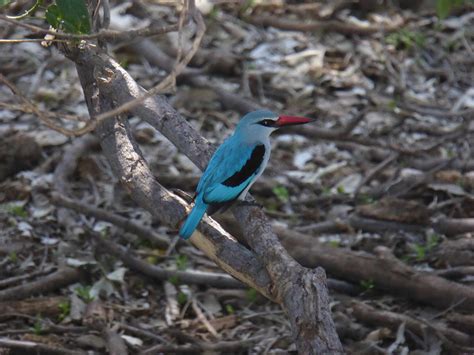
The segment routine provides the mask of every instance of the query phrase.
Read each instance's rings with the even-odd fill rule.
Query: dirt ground
[[[346,354],[474,354],[474,7],[469,3],[452,10],[451,15],[440,20],[435,8],[415,1],[411,4],[364,1],[202,1],[197,4],[204,17],[206,31],[196,54],[165,95],[171,104],[203,137],[216,146],[230,134],[241,116],[258,106],[275,112],[317,118],[314,123],[277,132],[272,138],[273,149],[269,166],[251,190],[289,254],[307,268],[323,267],[327,273],[332,316]],[[229,275],[189,242],[179,240],[176,224],[167,224],[153,214],[137,204],[134,195],[103,153],[97,131],[80,134],[67,133],[88,126],[89,113],[75,64],[64,56],[59,43],[46,47],[37,42],[3,43],[0,50],[0,354],[154,354],[167,353],[276,354],[297,353],[291,324],[282,307]],[[196,26],[190,22],[179,30],[143,39],[111,38],[107,51],[141,86],[148,89],[159,84],[195,39]],[[184,199],[193,194],[201,173],[199,168],[169,140],[138,115],[128,114],[129,127],[158,183]],[[177,23],[181,9],[172,2],[141,1],[111,2],[111,29],[123,31],[157,22],[161,26]],[[1,39],[40,39],[44,36],[0,18]],[[243,244],[252,249],[231,211],[215,219]],[[3,9],[3,14],[20,14],[32,4],[21,0]],[[16,21],[46,28],[40,8],[34,16]]]

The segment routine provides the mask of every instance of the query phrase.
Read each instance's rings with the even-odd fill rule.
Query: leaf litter
[[[329,9],[332,2],[320,3],[252,2],[247,9],[237,3],[209,2],[197,5],[205,8],[208,29],[203,50],[224,50],[238,58],[239,70],[229,76],[209,73],[206,80],[237,95],[260,102],[277,112],[306,115],[318,118],[317,128],[334,130],[345,126],[364,106],[370,109],[351,132],[327,139],[308,131],[274,136],[274,149],[269,168],[251,191],[278,225],[291,230],[316,230],[304,228],[337,219],[348,227],[345,232],[309,232],[317,243],[369,253],[381,245],[390,249],[399,260],[432,273],[460,272],[459,282],[472,287],[472,231],[453,235],[437,233],[431,218],[474,219],[472,140],[473,77],[472,68],[472,33],[465,31],[473,21],[472,7],[438,22],[430,8],[422,12],[396,8],[364,8],[354,3],[342,9]],[[75,214],[66,220],[60,220],[57,206],[48,201],[55,184],[53,172],[71,139],[42,126],[32,114],[12,105],[17,102],[5,88],[1,88],[4,105],[0,111],[0,131],[10,137],[18,131],[32,138],[41,154],[32,164],[1,178],[0,202],[0,281],[51,267],[71,267],[81,269],[86,276],[79,283],[42,294],[46,297],[64,295],[70,300],[60,307],[63,316],[47,320],[65,329],[58,340],[63,348],[90,350],[103,348],[104,344],[86,337],[98,335],[83,320],[90,302],[102,302],[111,326],[116,326],[130,349],[144,350],[158,344],[172,346],[241,340],[236,353],[277,353],[294,350],[288,322],[278,306],[266,300],[254,290],[224,289],[182,284],[174,275],[160,283],[126,267],[105,250],[101,251],[87,235],[89,229],[127,248],[150,264],[175,268],[222,272],[198,251],[179,242],[169,250],[160,249],[111,223]],[[1,46],[9,54],[0,59],[0,67],[8,68],[8,76],[44,110],[82,115],[87,111],[73,65],[65,60],[53,65],[59,54],[53,49],[44,50],[34,43]],[[374,323],[355,316],[345,294],[331,290],[334,314],[350,323],[338,323],[341,339],[349,354],[365,349],[366,353],[453,352],[451,340],[434,332],[423,339],[403,322],[388,329],[385,322]],[[133,203],[98,150],[90,150],[82,157],[92,159],[95,167],[78,164],[67,181],[70,196],[88,205],[100,207],[173,238],[177,232],[158,223]],[[157,176],[171,175],[165,186],[192,194],[200,172],[161,135],[134,117],[131,122],[146,158]],[[241,113],[224,109],[208,91],[200,92],[192,86],[178,85],[176,95],[171,97],[176,108],[213,143],[220,143],[231,131]],[[420,319],[444,322],[457,308],[441,311],[382,292],[371,280],[345,280],[360,289],[356,299],[382,309]],[[335,30],[303,31],[257,26],[246,18],[263,14],[305,22],[335,20],[353,26],[369,27],[379,24],[405,23],[404,27],[392,33],[375,32],[368,35],[344,34]],[[149,75],[159,71],[119,47],[110,50],[144,87],[156,80]],[[134,26],[143,23],[134,16],[131,3],[121,4],[111,2],[114,27]],[[32,332],[34,320],[0,321],[4,334],[26,339]],[[376,222],[396,222],[401,231],[351,227],[350,217],[357,214]],[[143,1],[153,15],[171,20],[175,14],[172,6]],[[393,152],[400,156],[378,171],[374,169]],[[424,233],[403,228],[414,223],[424,227]],[[14,166],[20,155],[9,156]],[[5,154],[21,154],[5,147]],[[311,11],[297,9],[317,4]],[[420,206],[410,215],[407,207]],[[41,341],[54,338],[44,334]],[[157,46],[166,38],[156,38]],[[36,91],[27,90],[35,82]],[[177,40],[167,35],[166,42]]]

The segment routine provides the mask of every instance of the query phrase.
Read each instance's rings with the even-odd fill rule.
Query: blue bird
[[[184,239],[190,238],[206,212],[209,216],[218,211],[225,211],[235,200],[243,200],[251,186],[262,173],[268,162],[271,150],[270,137],[271,133],[281,127],[307,123],[314,120],[308,118],[292,116],[279,116],[270,111],[264,110],[259,110],[247,114],[241,119],[232,135],[225,140],[212,157],[198,184],[195,197],[195,204],[178,234]]]

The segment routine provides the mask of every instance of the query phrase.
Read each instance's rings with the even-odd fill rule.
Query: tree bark
[[[301,354],[342,354],[342,348],[331,317],[325,273],[322,269],[306,269],[293,260],[279,242],[262,211],[255,207],[240,207],[234,209],[236,218],[240,221],[252,252],[238,243],[210,218],[206,218],[190,240],[226,271],[260,291],[264,295],[280,303],[289,316],[295,341]],[[122,119],[110,119],[100,123],[97,130],[105,154],[114,172],[130,192],[135,201],[166,224],[176,227],[184,216],[187,206],[180,198],[168,192],[153,177],[129,129],[127,120]],[[68,56],[76,63],[91,117],[107,111],[145,92],[118,64],[103,53],[95,52],[89,45],[68,52]],[[205,167],[212,153],[210,146],[169,104],[164,97],[158,96],[147,100],[130,111],[153,125],[195,163],[201,170]]]
[[[386,247],[379,247],[375,250],[377,255],[322,246],[314,239],[303,234],[279,229],[278,233],[284,245],[291,246],[291,253],[299,262],[308,267],[322,266],[333,275],[342,279],[359,283],[361,281],[370,281],[376,289],[383,290],[392,294],[426,304],[444,309],[456,305],[456,310],[474,311],[474,288],[444,279],[433,274],[416,270],[399,260]]]

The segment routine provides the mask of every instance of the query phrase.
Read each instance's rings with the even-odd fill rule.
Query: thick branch
[[[379,246],[377,255],[355,252],[337,248],[324,247],[314,239],[300,233],[290,232],[280,229],[279,234],[284,244],[290,246],[292,255],[305,266],[310,267],[322,266],[333,275],[352,282],[357,282],[370,280],[376,288],[393,294],[437,307],[444,308],[457,304],[456,310],[474,311],[474,290],[470,287],[450,281],[429,273],[418,271],[400,261],[385,248]]]
[[[140,150],[129,130],[127,121],[108,119],[99,125],[98,129],[104,154],[108,159],[113,171],[138,204],[149,211],[161,222],[172,227],[177,227],[184,217],[188,206],[182,199],[163,188],[155,179],[144,160]],[[262,264],[254,255],[221,229],[219,225],[212,220],[206,218],[202,226],[201,230],[207,237],[200,234],[193,236],[192,242],[223,269],[246,284],[258,290],[268,298],[275,299],[270,290],[271,286],[270,279]],[[75,61],[90,113],[92,116],[99,113],[108,111],[116,99],[111,96],[99,95],[95,74],[105,72],[105,63],[100,56],[88,50],[70,54]]]
[[[349,35],[369,35],[378,32],[389,32],[396,31],[403,24],[401,21],[387,26],[362,26],[343,22],[335,20],[315,21],[309,23],[292,21],[284,19],[279,19],[274,16],[262,15],[263,16],[248,18],[247,21],[255,25],[262,26],[270,26],[284,30],[309,32],[318,31],[328,31],[337,32]]]
[[[199,229],[209,237],[205,238],[200,234],[195,234],[191,240],[224,269],[248,284],[256,284],[257,288],[265,294],[280,301],[290,317],[294,336],[301,353],[341,352],[342,348],[334,328],[329,308],[329,299],[324,271],[320,269],[312,270],[303,268],[292,259],[278,241],[262,211],[257,208],[241,207],[234,212],[243,227],[249,243],[262,260],[273,281],[266,279],[264,283],[256,283],[253,275],[260,275],[260,282],[268,275],[257,267],[258,263],[253,255],[224,232],[219,232],[218,225],[206,218]],[[105,121],[99,128],[103,149],[114,171],[129,189],[133,197],[144,207],[151,211],[161,220],[169,225],[177,226],[179,221],[184,215],[185,204],[177,197],[171,194],[154,180],[128,130],[126,121]],[[111,109],[112,103],[120,105],[140,95],[143,91],[119,65],[104,55],[94,54],[86,48],[71,57],[75,60],[92,116]],[[132,108],[131,112],[139,115],[150,123],[162,133],[197,165],[202,169],[206,166],[211,153],[208,143],[171,107],[163,97],[145,99],[142,105]],[[252,272],[239,261],[243,255],[247,256],[248,264],[254,266]],[[274,285],[272,291],[265,287],[270,285]]]
[[[363,322],[375,325],[379,327],[384,326],[388,327],[396,331],[403,322],[409,330],[422,338],[428,329],[432,330],[442,337],[447,338],[451,343],[452,348],[454,344],[457,347],[473,347],[474,341],[469,335],[454,329],[451,329],[442,324],[438,324],[431,321],[429,322],[414,318],[407,315],[386,311],[378,310],[371,306],[363,303],[354,301],[352,304],[352,308],[354,317]],[[457,348],[458,352],[461,349]]]
[[[79,281],[82,275],[81,270],[65,267],[51,274],[34,281],[0,291],[0,301],[16,299],[15,300],[26,298],[33,294],[49,292]]]

